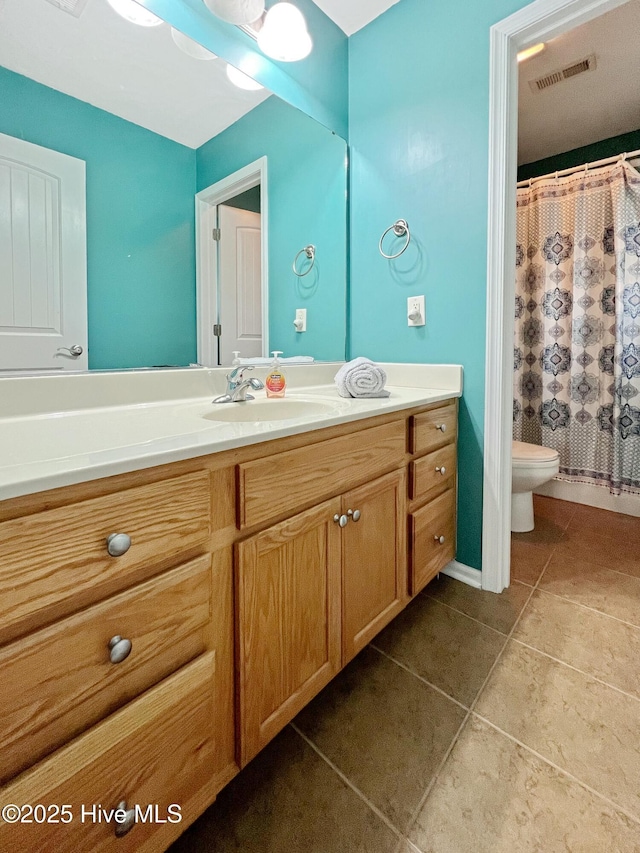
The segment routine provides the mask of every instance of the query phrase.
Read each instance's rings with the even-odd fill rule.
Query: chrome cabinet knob
[[[333,520],[336,524],[337,522],[341,528],[345,528],[348,522],[349,518],[345,515],[335,514]]]
[[[110,653],[110,661],[114,664],[120,663],[128,657],[132,649],[132,645],[131,641],[116,634],[109,642],[108,646]]]
[[[350,517],[351,517],[354,522],[358,522],[361,516],[361,513],[359,509],[353,510],[349,509],[346,514]]]
[[[120,556],[126,553],[131,546],[132,542],[130,537],[124,533],[113,533],[107,537],[107,549],[109,554],[114,557]]]
[[[434,536],[434,540],[436,543],[443,544],[445,543],[445,536],[441,535],[442,536]]]
[[[124,800],[118,803],[117,810],[119,812],[124,812],[124,818],[121,820],[114,816],[115,830],[115,835],[118,839],[124,836],[135,826],[135,809],[128,809],[126,801]]]
[[[443,424],[436,425],[436,429],[442,432],[442,433],[446,432],[446,424],[443,423]]]
[[[438,473],[439,473],[444,476],[446,473],[446,467],[442,466],[440,467],[436,467],[435,471]]]

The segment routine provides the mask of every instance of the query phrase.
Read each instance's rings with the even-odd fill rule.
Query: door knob
[[[446,468],[443,466],[439,467],[436,467],[436,472],[439,473],[444,476],[446,473]]]
[[[349,509],[346,514],[350,517],[351,517],[354,522],[358,522],[361,516],[361,513],[359,509],[353,510]]]
[[[442,433],[446,432],[446,424],[443,423],[443,424],[436,425],[436,429],[442,432]]]
[[[349,520],[348,516],[344,515],[335,514],[333,520],[336,524],[337,522],[341,528],[345,528]]]
[[[57,352],[62,353],[67,352],[71,357],[76,358],[83,354],[83,348],[80,344],[76,344],[69,347],[58,347]]]
[[[434,536],[434,540],[436,543],[443,544],[445,543],[445,536],[441,535],[442,536]]]

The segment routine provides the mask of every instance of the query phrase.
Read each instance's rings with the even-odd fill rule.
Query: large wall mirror
[[[347,241],[347,147],[341,138],[266,90],[242,90],[228,80],[227,65],[165,24],[138,27],[119,16],[105,0],[0,0],[0,369],[113,369],[229,363],[232,349],[247,358],[282,349],[284,356],[336,360],[345,358]],[[297,310],[306,310],[306,332],[295,326]]]

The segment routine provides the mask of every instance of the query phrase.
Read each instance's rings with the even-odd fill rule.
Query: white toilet
[[[552,449],[518,441],[513,441],[512,450],[512,485],[511,528],[512,532],[527,532],[534,529],[533,490],[547,482],[559,473],[559,453]]]

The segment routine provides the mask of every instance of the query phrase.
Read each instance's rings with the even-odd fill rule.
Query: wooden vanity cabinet
[[[403,608],[408,600],[406,562],[406,478],[404,469],[386,475],[246,539],[236,545],[236,583],[241,767],[254,756]]]
[[[416,595],[455,557],[456,549],[457,417],[457,401],[448,401],[411,416],[409,426],[410,445],[412,460],[409,465],[409,491],[410,499],[409,526],[410,595]]]
[[[0,502],[0,785],[0,803],[101,804],[107,811],[126,801],[127,807],[180,804],[181,823],[137,823],[124,837],[116,837],[114,823],[0,825],[0,849],[79,851],[131,850],[160,853],[214,800],[219,790],[359,652],[455,554],[456,403],[451,401],[90,482]],[[112,533],[128,534],[128,548],[114,556],[108,546]],[[122,637],[132,642],[130,653],[116,663],[109,656]]]

